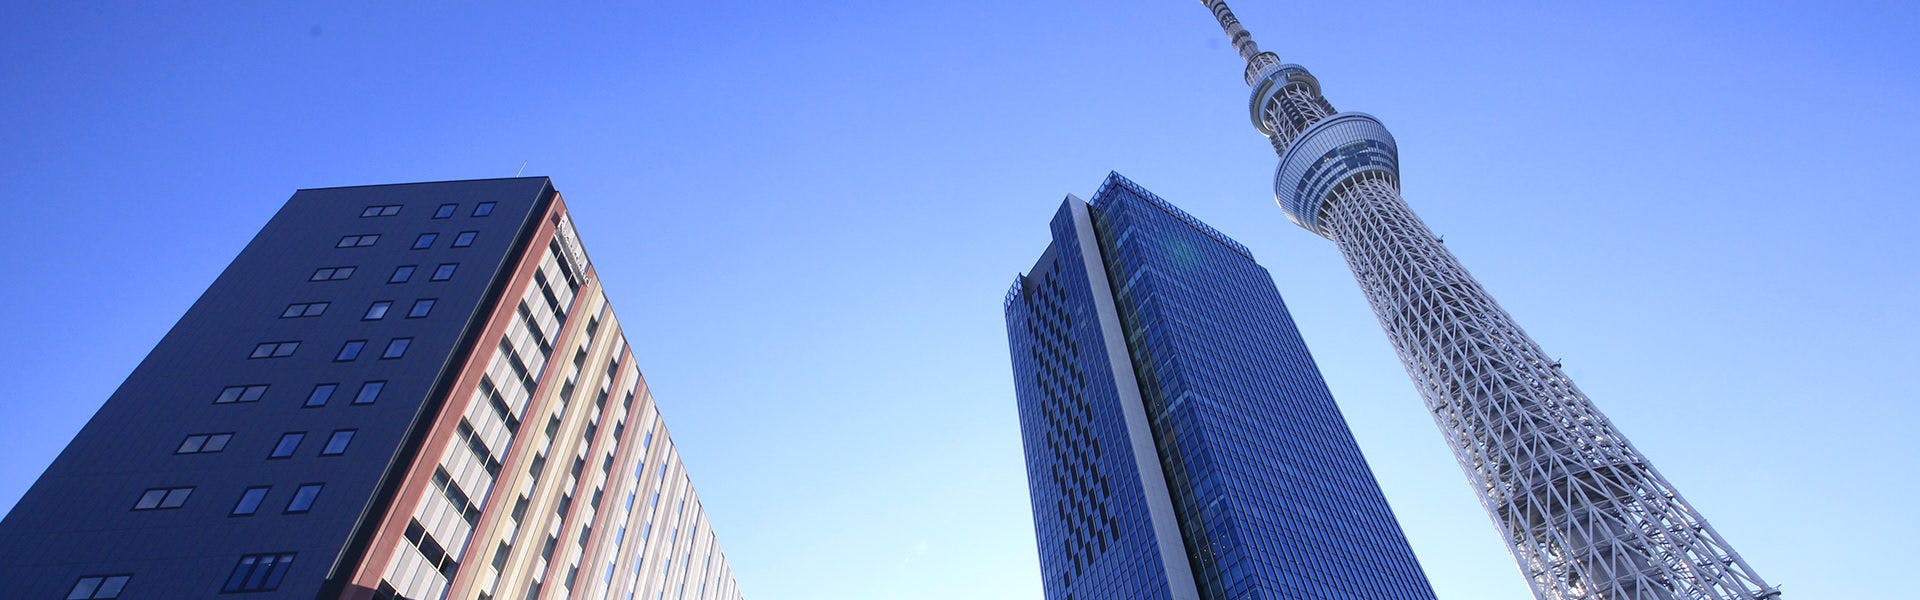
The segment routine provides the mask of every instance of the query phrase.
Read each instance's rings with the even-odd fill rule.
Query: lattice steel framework
[[[1395,140],[1375,118],[1361,113],[1336,111],[1321,95],[1317,80],[1303,68],[1261,51],[1222,0],[1204,0],[1246,63],[1245,79],[1254,90],[1249,108],[1253,121],[1281,155],[1274,182],[1276,199],[1293,222],[1336,242],[1458,460],[1540,600],[1755,600],[1780,597],[1632,445],[1472,277],[1400,198]]]

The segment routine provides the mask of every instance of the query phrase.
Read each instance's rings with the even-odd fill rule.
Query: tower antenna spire
[[[1261,51],[1249,32],[1245,29],[1224,0],[1201,0],[1213,13],[1217,21],[1247,65],[1246,72],[1246,80],[1249,85],[1253,85],[1272,69],[1276,69],[1283,63],[1275,53]]]

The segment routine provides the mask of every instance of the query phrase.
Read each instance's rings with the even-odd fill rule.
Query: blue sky
[[[0,197],[13,232],[0,238],[0,363],[11,386],[0,406],[0,509],[8,506],[295,188],[530,174],[551,175],[569,202],[744,589],[756,599],[1040,598],[1000,302],[1007,285],[1046,245],[1046,220],[1066,193],[1086,194],[1116,169],[1248,245],[1274,276],[1442,599],[1521,600],[1528,594],[1333,246],[1287,223],[1270,196],[1273,152],[1249,125],[1237,59],[1197,1],[652,3],[569,12],[548,7],[7,3],[0,69]],[[1902,2],[1646,3],[1315,4],[1242,0],[1234,8],[1264,47],[1315,71],[1335,107],[1378,115],[1400,139],[1405,197],[1481,280],[1763,575],[1799,598],[1898,598],[1916,526],[1920,377],[1914,138],[1920,138],[1920,6]]]

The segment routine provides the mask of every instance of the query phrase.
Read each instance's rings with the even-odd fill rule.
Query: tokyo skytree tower
[[[1274,182],[1276,199],[1291,221],[1336,243],[1456,457],[1540,600],[1754,600],[1780,597],[1780,591],[1766,583],[1590,401],[1473,278],[1403,201],[1399,192],[1396,142],[1378,120],[1359,112],[1338,112],[1321,96],[1318,81],[1303,68],[1260,50],[1222,0],[1204,0],[1246,63],[1245,81],[1254,89],[1249,108],[1253,122],[1281,155]]]

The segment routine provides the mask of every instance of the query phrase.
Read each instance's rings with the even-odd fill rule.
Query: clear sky
[[[1121,172],[1248,245],[1274,276],[1440,596],[1449,600],[1522,600],[1528,593],[1333,246],[1287,222],[1271,198],[1272,149],[1249,125],[1239,61],[1197,1],[787,2],[642,2],[572,13],[523,5],[406,7],[10,2],[0,7],[0,204],[11,232],[0,238],[0,374],[0,509],[7,508],[295,188],[507,176],[549,174],[567,199],[744,589],[753,599],[1039,599],[1040,592],[1000,302],[1009,283],[1047,244],[1047,220],[1066,193],[1090,194],[1110,169]],[[1920,5],[1904,2],[1314,3],[1243,0],[1234,7],[1264,47],[1314,70],[1335,107],[1378,115],[1400,139],[1406,198],[1477,276],[1763,575],[1799,599],[1908,597],[1920,471],[1914,423],[1920,419],[1920,257],[1915,249],[1920,131]]]

